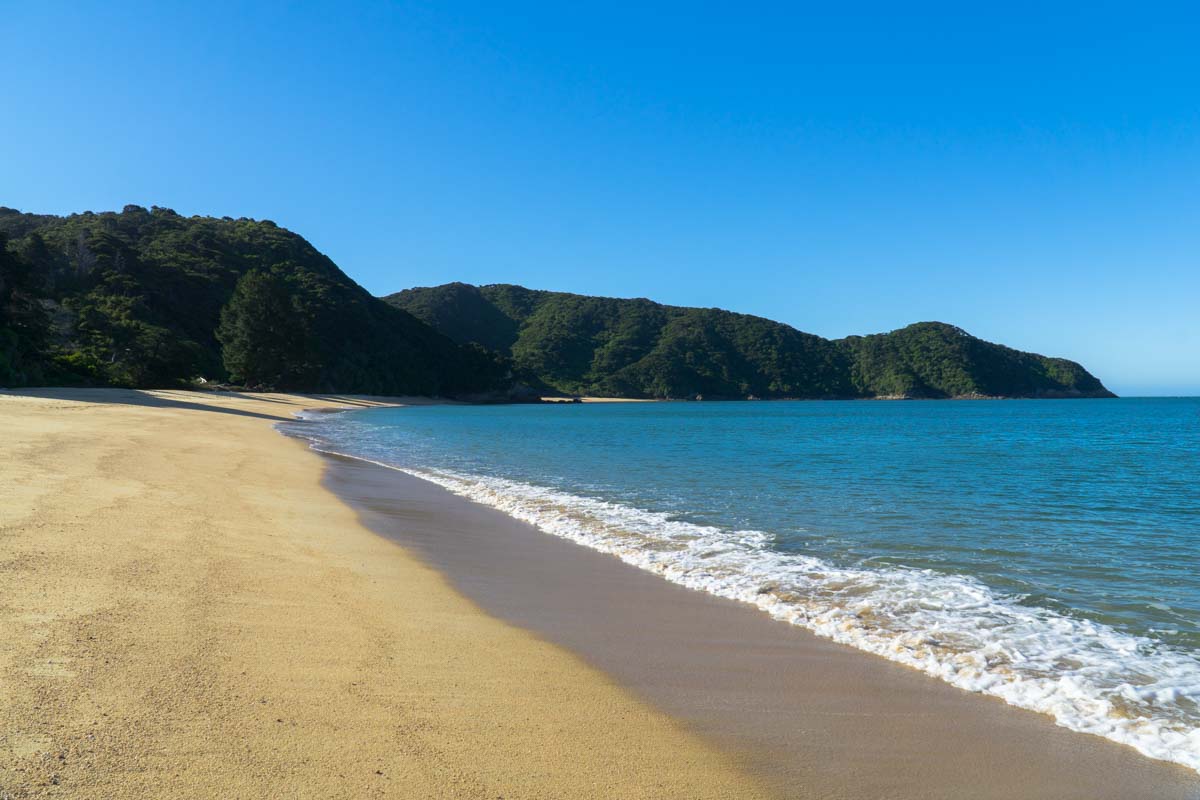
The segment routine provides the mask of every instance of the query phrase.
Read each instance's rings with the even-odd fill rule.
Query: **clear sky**
[[[375,294],[458,280],[651,299],[757,313],[830,338],[892,329],[917,320],[942,319],[993,341],[1079,360],[1120,394],[1200,393],[1200,12],[1194,4],[1016,3],[960,3],[598,4],[552,3],[98,3],[7,0],[0,4],[0,65],[5,79],[0,127],[0,204],[39,213],[118,209],[127,203],[168,206],[181,213],[265,217],[302,234]]]

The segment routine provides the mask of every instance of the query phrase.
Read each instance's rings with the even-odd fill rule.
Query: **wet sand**
[[[417,553],[488,612],[565,647],[746,763],[783,797],[838,798],[1049,800],[1165,800],[1200,797],[1200,776],[1182,767],[1145,758],[1129,747],[1058,727],[1047,717],[1005,705],[998,699],[967,693],[905,667],[820,638],[800,628],[776,621],[750,606],[686,589],[569,541],[543,533],[496,510],[464,500],[431,483],[372,464],[329,455],[325,484],[357,509],[365,525]]]

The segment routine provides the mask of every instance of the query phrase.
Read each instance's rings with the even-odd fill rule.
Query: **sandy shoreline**
[[[1178,765],[1147,759],[1129,747],[1055,726],[1048,717],[1009,706],[995,698],[967,693],[918,672],[774,620],[753,607],[678,586],[613,558],[535,529],[492,508],[466,501],[431,483],[366,462],[331,456],[326,484],[361,510],[363,522],[421,555],[486,610],[568,648],[730,752],[737,753],[783,797],[1068,800],[1162,800],[1200,796],[1200,776]]]
[[[320,456],[273,427],[305,408],[377,405],[376,399],[94,390],[0,393],[0,637],[0,798],[44,797],[752,798],[1198,798],[1200,779],[1187,769],[1143,758],[1129,748],[1055,727],[1047,718],[961,691],[889,662],[828,642],[737,603],[693,592],[449,494],[437,486],[374,465]]]
[[[731,758],[565,650],[484,613],[425,564],[363,526],[354,511],[322,487],[322,457],[273,430],[273,423],[307,407],[375,403],[353,398],[72,390],[0,394],[0,639],[0,797],[187,797],[746,798],[770,795]]]

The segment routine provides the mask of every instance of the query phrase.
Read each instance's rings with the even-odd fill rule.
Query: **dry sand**
[[[157,798],[502,798],[736,798],[765,796],[734,761],[566,651],[482,612],[430,568],[361,525],[354,512],[321,486],[323,459],[271,428],[303,407],[371,403],[367,400],[100,390],[54,390],[0,395],[0,797]]]

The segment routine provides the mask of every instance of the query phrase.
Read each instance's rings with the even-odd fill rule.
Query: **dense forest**
[[[0,206],[0,386],[71,385],[155,388],[229,382],[254,389],[432,395],[508,399],[536,392],[653,398],[1056,397],[1111,397],[1099,381],[1074,362],[1025,353],[979,340],[950,325],[922,322],[891,333],[830,341],[763,318],[715,309],[670,307],[642,299],[624,300],[531,290],[511,285],[472,286],[458,283],[409,290],[381,299],[373,297],[300,236],[265,220],[181,216],[167,208],[127,206],[123,211],[55,216],[26,214]]]
[[[302,237],[264,220],[180,216],[169,209],[128,206],[120,213],[84,213],[63,217],[27,214],[0,207],[0,386],[57,385],[164,387],[186,385],[199,379],[233,382],[253,388],[393,394],[469,395],[502,392],[510,382],[508,360],[476,345],[459,345],[406,313],[368,294]]]
[[[615,299],[533,290],[511,285],[474,286],[456,283],[412,289],[384,298],[458,342],[476,344],[512,357],[517,376],[541,389],[569,394],[650,398],[839,398],[884,397],[937,398],[960,397],[1112,397],[1099,381],[1075,362],[1022,352],[980,340],[951,325],[934,322],[918,323],[890,333],[828,340],[767,319],[720,310],[666,306],[643,299]]]

